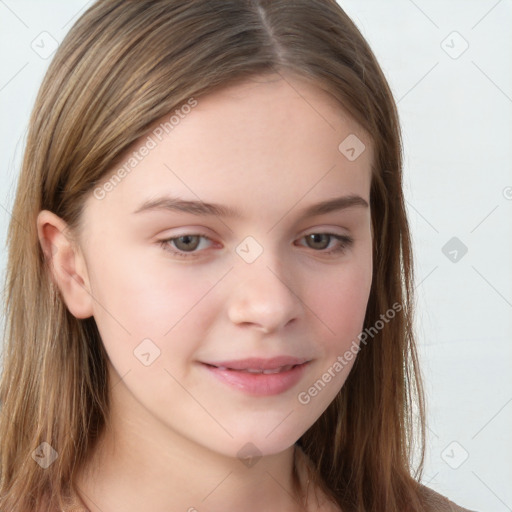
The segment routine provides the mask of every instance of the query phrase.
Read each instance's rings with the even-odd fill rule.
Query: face
[[[91,299],[91,309],[110,360],[115,413],[129,421],[136,411],[138,423],[150,429],[157,425],[171,436],[234,457],[243,449],[271,455],[289,447],[314,423],[341,389],[355,361],[343,355],[355,347],[362,328],[371,285],[372,265],[372,236],[369,200],[372,147],[365,133],[326,92],[298,78],[284,75],[255,79],[193,99],[170,123],[170,114],[155,124],[155,130],[140,140],[123,162],[113,169],[86,202],[80,241]],[[336,203],[337,209],[313,206],[349,197]]]

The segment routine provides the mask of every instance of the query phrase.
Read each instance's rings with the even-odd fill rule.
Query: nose
[[[303,304],[297,292],[294,288],[298,288],[297,280],[292,278],[289,272],[283,272],[280,265],[274,260],[273,264],[261,258],[250,264],[242,262],[239,269],[236,269],[234,277],[237,282],[228,300],[228,314],[231,321],[236,324],[250,326],[267,334],[274,331],[278,331],[290,323],[297,320],[303,313]]]

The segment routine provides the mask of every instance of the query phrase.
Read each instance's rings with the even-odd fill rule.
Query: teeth
[[[273,374],[278,373],[283,370],[281,369],[283,368],[279,368],[275,369],[271,369],[263,370],[263,373],[266,374]]]
[[[282,367],[278,367],[280,368],[270,369],[264,369],[266,370],[260,369],[251,369],[241,370],[239,371],[244,371],[249,373],[260,374],[273,374],[278,373],[282,371]]]
[[[278,368],[272,369],[249,369],[237,370],[221,366],[218,366],[217,369],[222,370],[240,371],[255,374],[274,374],[288,371],[296,365],[287,365]]]

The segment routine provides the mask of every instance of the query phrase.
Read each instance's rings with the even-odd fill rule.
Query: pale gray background
[[[370,43],[390,83],[399,107],[404,136],[406,196],[416,254],[418,303],[417,329],[428,398],[428,458],[423,482],[459,504],[478,511],[495,512],[512,511],[512,377],[512,169],[512,0],[415,0],[339,0]],[[82,11],[92,3],[81,0],[54,1],[0,0],[0,234],[3,248],[29,116],[41,79],[51,58],[43,58],[30,46],[38,44],[41,52],[51,49],[51,36],[59,42]],[[452,237],[459,239],[444,251],[459,250],[454,263],[441,250]],[[3,274],[7,257],[2,250],[0,265]],[[467,246],[467,253],[461,257],[460,244]]]

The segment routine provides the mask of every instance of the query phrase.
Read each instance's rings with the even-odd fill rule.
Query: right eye
[[[159,243],[163,249],[180,258],[186,258],[195,257],[197,247],[201,238],[211,241],[212,240],[203,235],[195,234],[187,234],[176,237],[169,238],[159,241]],[[178,248],[176,249],[170,248],[172,243]]]

